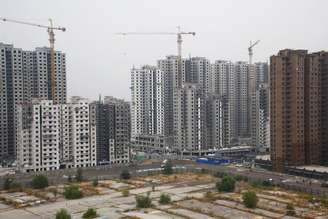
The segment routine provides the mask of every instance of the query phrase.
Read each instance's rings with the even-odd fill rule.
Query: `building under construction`
[[[1,63],[0,68],[0,136],[0,160],[4,160],[8,158],[15,158],[15,112],[17,105],[30,103],[33,98],[36,98],[52,100],[52,91],[54,91],[54,96],[57,103],[66,103],[66,56],[61,52],[54,52],[54,78],[57,83],[51,83],[51,63],[50,58],[51,52],[50,48],[37,48],[33,51],[26,51],[19,48],[14,48],[14,46],[0,43],[0,59]]]

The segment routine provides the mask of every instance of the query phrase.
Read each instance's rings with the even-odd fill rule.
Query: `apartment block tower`
[[[233,63],[229,61],[221,60],[217,60],[212,66],[212,89],[214,93],[220,96],[223,102],[228,105],[223,109],[226,109],[225,118],[227,122],[224,125],[223,130],[229,130],[229,132],[226,132],[227,139],[224,141],[229,145],[238,141],[239,138],[244,137],[249,137],[250,133],[249,106],[249,65],[245,62],[239,62]]]
[[[15,112],[18,105],[22,104],[31,103],[33,98],[51,99],[51,83],[49,82],[50,78],[50,48],[37,48],[33,51],[25,51],[19,48],[15,48],[11,45],[0,43],[0,116],[0,160],[11,159],[15,159],[16,155],[15,142]],[[55,52],[55,73],[56,85],[55,89],[56,93],[56,100],[60,103],[66,103],[66,61],[65,54],[59,52]]]
[[[96,165],[96,113],[95,108],[82,99],[75,99],[72,103],[66,104],[55,104],[50,100],[33,99],[31,103],[24,104],[17,106],[16,115],[16,131],[17,165],[18,169],[24,172],[33,172],[53,170],[61,168],[86,167]]]
[[[131,69],[131,84],[132,104],[131,109],[132,131],[132,138],[140,134],[150,134],[148,135],[164,134],[164,122],[165,118],[164,109],[164,90],[163,88],[164,84],[163,76],[163,72],[156,67],[150,66],[145,66],[140,69]]]
[[[237,109],[236,111],[238,124],[237,123],[238,136],[241,137],[249,137],[250,135],[250,124],[249,109],[250,111],[249,103],[250,99],[249,98],[249,67],[248,63],[244,62],[236,62],[235,65],[235,78],[237,83],[236,86],[236,91],[237,95],[235,101],[236,99],[236,103]]]
[[[190,58],[185,60],[184,65],[185,72],[184,73],[185,78],[184,81],[190,83],[198,83],[201,87],[204,93],[211,93],[212,91],[212,82],[211,65],[209,60],[204,57],[192,57]]]
[[[52,105],[52,101],[45,101],[40,102],[35,102],[18,106],[16,112],[17,129],[16,133],[17,137],[16,145],[17,151],[17,165],[19,169],[27,172],[34,171],[43,171],[60,169],[60,147],[61,143],[60,134],[61,133],[59,128],[61,119],[60,112],[60,105]]]
[[[327,119],[328,101],[327,97],[328,93],[328,52],[320,52],[308,54],[306,50],[291,50],[287,49],[279,51],[277,55],[271,56],[270,61],[270,97],[271,101],[270,105],[271,141],[271,158],[274,170],[279,171],[283,171],[285,166],[295,166],[302,165],[319,164],[327,160],[327,132],[328,124]]]
[[[181,87],[180,87],[175,90],[174,101],[174,149],[175,149],[181,152],[184,151],[198,151],[206,149],[206,134],[204,133],[205,129],[205,116],[206,110],[205,98],[203,93],[202,88],[199,84],[195,83],[183,83]]]
[[[104,101],[100,99],[92,104],[96,106],[97,142],[97,165],[119,163],[128,163],[130,156],[130,147],[131,130],[130,103],[126,101],[109,96],[104,98]]]
[[[255,118],[256,126],[256,133],[255,135],[257,151],[260,152],[265,152],[269,150],[270,146],[270,105],[269,107],[270,101],[270,91],[269,86],[267,83],[263,83],[258,86],[258,87],[256,91],[256,120]]]
[[[205,126],[205,137],[206,145],[208,149],[217,149],[226,147],[228,144],[229,138],[229,130],[228,115],[227,103],[225,99],[216,94],[207,94],[205,99],[206,103]]]
[[[163,79],[164,101],[165,99],[164,110],[164,114],[165,120],[164,127],[164,134],[166,138],[172,137],[174,133],[173,126],[173,107],[174,91],[178,86],[178,68],[179,60],[178,56],[171,55],[163,59],[157,61],[157,67],[161,70],[163,75],[164,75]],[[181,59],[181,83],[185,83],[186,73],[186,59]]]
[[[264,62],[258,62],[249,66],[249,121],[250,129],[249,129],[252,140],[252,145],[263,148],[268,148],[270,144],[267,140],[259,139],[259,132],[261,137],[266,138],[265,136],[268,136],[270,127],[268,118],[262,118],[262,116],[269,117],[269,103],[266,102],[269,101],[269,89],[270,87],[268,83],[269,81],[269,68],[268,63]]]

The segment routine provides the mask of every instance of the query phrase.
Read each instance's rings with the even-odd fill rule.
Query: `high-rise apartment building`
[[[256,75],[256,85],[259,86],[260,84],[264,84],[269,83],[269,64],[266,62],[258,62],[254,63]]]
[[[164,126],[164,131],[165,139],[170,136],[172,137],[174,132],[173,127],[173,105],[174,89],[178,87],[178,68],[179,60],[177,56],[176,56],[170,55],[172,56],[168,56],[164,59],[158,60],[157,63],[158,68],[161,70],[164,76],[163,79],[164,101],[165,102],[164,107],[164,115],[165,119]],[[185,81],[186,61],[185,59],[181,59],[181,76],[182,74],[181,82],[184,83]],[[168,142],[170,142],[169,139]]]
[[[16,119],[17,123],[17,129],[16,133],[17,137],[16,145],[17,151],[17,165],[20,170],[27,171],[43,171],[59,169],[60,165],[59,161],[60,155],[59,156],[61,143],[60,136],[60,131],[59,127],[61,118],[60,113],[60,105],[53,105],[51,101],[44,101],[40,102],[35,102],[32,104],[26,104],[17,107]]]
[[[268,94],[264,90],[269,91],[268,80],[269,70],[268,63],[262,62],[258,62],[249,66],[249,92],[249,130],[251,138],[252,138],[251,145],[255,146],[255,145],[259,146],[259,141],[261,141],[261,147],[265,145],[265,148],[271,144],[265,143],[261,140],[259,140],[259,130],[262,130],[269,134],[269,125],[267,125],[267,120],[260,119],[259,113],[266,114],[264,115],[269,115],[269,111],[267,107],[266,107],[260,109],[261,106],[270,105],[259,101],[269,100],[269,94],[267,98],[262,96]],[[263,125],[266,125],[267,128],[263,129]],[[264,112],[263,109],[267,109],[268,112]],[[265,124],[262,123],[265,121]]]
[[[264,83],[263,83],[261,84],[260,84],[256,92],[256,120],[255,118],[256,126],[256,132],[255,137],[256,141],[256,145],[258,152],[265,152],[269,150],[270,146],[270,115],[269,111],[270,109],[269,105],[270,101],[269,97],[270,93],[269,85]]]
[[[105,97],[104,101],[100,100],[91,104],[96,106],[97,132],[97,163],[101,165],[103,164],[116,163],[128,163],[130,156],[130,147],[131,130],[130,103],[123,100],[111,97]]]
[[[249,98],[249,66],[247,62],[236,62],[235,65],[235,76],[237,80],[236,92],[237,92],[236,102],[237,108],[237,123],[238,136],[241,137],[249,137],[250,135],[250,128],[249,109],[250,111],[249,103],[250,99]]]
[[[205,118],[206,116],[205,123],[205,138],[206,145],[208,149],[217,149],[226,147],[229,143],[230,139],[229,140],[230,133],[229,135],[230,128],[229,130],[228,110],[227,103],[225,99],[216,94],[208,94],[206,97],[206,111]]]
[[[164,123],[165,119],[164,108],[164,88],[163,72],[155,67],[149,66],[145,66],[140,69],[131,69],[131,82],[132,104],[131,109],[132,131],[132,138],[139,134],[164,134]]]
[[[174,95],[174,148],[180,151],[197,151],[207,149],[205,134],[205,106],[205,98],[203,93],[202,88],[199,84],[193,83],[184,83],[181,88],[176,88]]]
[[[209,60],[204,57],[192,57],[190,58],[185,60],[184,65],[184,67],[185,71],[183,75],[185,76],[184,81],[188,83],[198,83],[201,87],[204,93],[211,93],[212,91],[212,82],[211,65]]]
[[[186,59],[182,58],[181,61],[181,79],[177,78],[179,77],[178,69],[179,71],[179,60],[178,56],[170,55],[172,56],[167,56],[166,59],[162,59],[157,61],[158,68],[165,73],[165,81],[170,84],[173,84],[168,87],[171,87],[172,85],[172,91],[173,93],[173,88],[175,88],[179,86],[178,83],[178,81],[182,81],[180,82],[182,83],[186,82]],[[173,98],[173,94],[172,92],[172,96]]]
[[[72,99],[71,103],[67,104],[69,109],[69,121],[70,129],[68,130],[68,134],[70,137],[70,147],[72,151],[72,159],[70,163],[66,166],[75,168],[82,167],[96,166],[96,154],[97,156],[96,147],[96,108],[92,105],[85,99],[81,98],[82,99]]]
[[[0,43],[0,116],[0,159],[14,159],[16,155],[15,142],[15,112],[17,105],[22,104],[31,103],[33,97],[34,98],[51,99],[50,66],[50,48],[38,48],[34,51],[25,51],[21,49],[15,48],[11,45]],[[56,101],[59,103],[66,103],[66,67],[65,54],[59,52],[55,52],[55,73],[56,85],[55,89],[56,93]]]
[[[238,138],[237,127],[238,123],[237,122],[237,116],[236,109],[237,111],[236,102],[237,92],[236,88],[238,84],[236,83],[235,70],[235,66],[233,62],[222,60],[218,60],[211,66],[212,80],[212,90],[213,94],[217,95],[221,98],[223,109],[225,113],[223,118],[224,120],[222,128],[224,142],[223,140],[223,146],[226,147],[230,146],[231,142]]]
[[[274,170],[279,171],[283,171],[285,166],[294,166],[308,164],[318,164],[327,160],[327,134],[328,122],[327,118],[328,101],[327,97],[328,77],[328,52],[321,52],[308,54],[306,50],[286,50],[279,51],[278,55],[271,56],[270,61],[270,99],[271,147],[271,158]]]
[[[55,104],[50,100],[39,100],[35,99],[30,103],[18,105],[15,116],[16,126],[16,131],[17,165],[18,169],[24,172],[34,172],[52,170],[64,168],[96,166],[96,112],[94,107],[82,99],[75,99],[72,103],[66,104]]]
[[[244,62],[239,62],[233,63],[229,61],[217,60],[212,66],[212,89],[215,94],[217,94],[227,103],[228,113],[226,113],[226,117],[229,121],[224,129],[229,129],[229,137],[230,141],[225,141],[230,144],[234,142],[238,142],[238,139],[241,138],[250,137],[250,106],[251,108],[249,90],[250,92],[249,83],[249,76],[250,78],[249,69],[250,69],[248,63]]]

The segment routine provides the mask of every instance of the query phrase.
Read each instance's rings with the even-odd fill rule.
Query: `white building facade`
[[[96,129],[94,112],[87,102],[81,101],[68,104],[54,104],[49,100],[33,100],[32,104],[18,105],[16,115],[16,134],[17,166],[20,171],[27,172],[33,172],[53,170],[61,168],[75,168],[92,166],[96,166]]]
[[[150,66],[145,66],[140,69],[131,69],[131,88],[132,102],[131,106],[132,138],[140,134],[164,134],[164,122],[165,118],[164,109],[164,75],[162,71],[156,67]]]

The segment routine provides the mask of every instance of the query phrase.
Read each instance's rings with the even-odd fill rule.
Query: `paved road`
[[[282,187],[293,190],[307,192],[309,193],[328,196],[328,188],[321,187],[321,182],[315,180],[311,180],[307,178],[299,177],[268,171],[257,169],[252,169],[234,167],[210,165],[194,163],[192,164],[186,161],[173,161],[173,166],[183,166],[185,171],[200,171],[201,169],[205,169],[213,173],[220,172],[235,175],[240,175],[246,177],[251,181],[265,180],[272,179],[273,183]],[[141,171],[144,170],[153,170],[153,172],[160,168],[161,162],[148,164],[131,166],[101,166],[83,169],[83,175],[85,179],[90,180],[95,178],[102,179],[114,179],[119,177],[122,170],[128,168],[133,176],[139,175],[147,175],[149,171]],[[44,172],[41,174],[47,175],[49,182],[53,185],[67,182],[67,175],[75,175],[76,171],[75,169],[66,169],[64,170],[60,170]],[[14,175],[15,179],[24,185],[28,186],[30,183],[33,176],[38,173],[21,173]],[[0,181],[0,185],[2,185],[4,181],[4,177],[1,177]]]
[[[216,172],[221,172],[228,173],[234,175],[240,175],[246,177],[251,181],[255,181],[259,180],[262,181],[272,179],[273,183],[284,188],[290,189],[296,191],[300,191],[318,195],[323,195],[328,196],[328,188],[321,187],[321,182],[320,181],[302,177],[289,175],[260,169],[255,169],[241,168],[233,167],[217,166],[211,165],[197,164],[197,167],[207,169]]]

